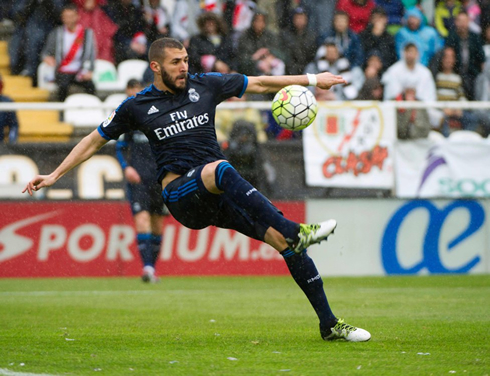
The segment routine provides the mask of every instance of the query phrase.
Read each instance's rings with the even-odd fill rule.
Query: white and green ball
[[[318,108],[316,100],[313,94],[305,87],[298,85],[290,85],[280,90],[275,96],[272,103],[272,114],[278,125],[285,129],[296,131],[304,129],[310,125],[314,120],[318,112]]]

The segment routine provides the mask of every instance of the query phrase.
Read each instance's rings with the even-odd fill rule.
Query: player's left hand
[[[327,90],[331,88],[332,86],[340,84],[347,84],[347,82],[342,76],[338,75],[334,75],[328,72],[324,72],[316,75],[317,81],[317,86],[322,89],[326,89]]]

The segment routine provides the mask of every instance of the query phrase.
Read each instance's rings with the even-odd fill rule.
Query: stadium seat
[[[449,136],[449,141],[457,141],[455,142],[464,141],[470,141],[470,142],[474,141],[479,142],[483,140],[482,136],[478,133],[473,131],[465,130],[459,130],[452,132]]]
[[[104,104],[113,106],[112,107],[112,109],[106,108],[104,111],[107,117],[108,116],[112,113],[113,109],[114,110],[128,97],[124,94],[113,94],[111,95],[110,95],[105,99]]]
[[[88,109],[70,109],[64,110],[64,121],[71,124],[76,127],[93,127],[97,126],[105,119],[104,112],[100,107],[102,103],[98,97],[88,94],[74,94],[67,97],[64,103],[68,105],[78,105]]]
[[[95,62],[95,67],[93,77],[93,81],[97,90],[102,91],[115,91],[122,90],[118,82],[117,77],[118,76],[116,68],[113,63],[102,59],[96,59]]]
[[[428,135],[428,139],[433,142],[436,143],[441,143],[445,142],[446,138],[441,133],[437,131],[431,130]]]
[[[47,90],[51,92],[55,91],[58,87],[54,81],[55,77],[55,67],[49,65],[44,62],[41,62],[38,67],[37,73],[38,79],[38,86],[39,88]]]
[[[132,60],[127,60],[120,63],[117,69],[118,75],[118,84],[121,90],[125,90],[127,83],[130,79],[137,79],[141,81],[144,73],[148,66],[148,62],[142,60],[130,59]]]

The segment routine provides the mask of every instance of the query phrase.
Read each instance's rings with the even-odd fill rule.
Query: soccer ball
[[[272,115],[280,127],[294,131],[298,131],[306,128],[314,121],[318,111],[318,108],[316,100],[313,94],[305,87],[298,85],[290,85],[280,90],[275,96],[272,103]]]

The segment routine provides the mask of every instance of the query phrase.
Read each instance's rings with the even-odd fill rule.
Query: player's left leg
[[[337,319],[330,308],[323,286],[323,281],[313,261],[308,255],[305,249],[299,254],[290,250],[288,245],[282,234],[273,228],[253,220],[243,209],[239,207],[231,200],[225,197],[223,200],[224,205],[215,225],[222,227],[231,228],[255,239],[264,241],[280,252],[284,259],[293,278],[297,284],[302,290],[312,305],[319,319],[321,336],[326,340],[341,338],[356,342],[369,340],[370,334],[365,330],[345,324],[342,319]],[[271,204],[278,214],[278,216],[283,214]]]

